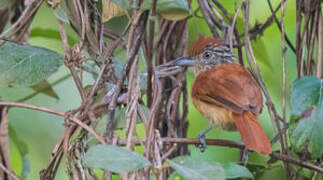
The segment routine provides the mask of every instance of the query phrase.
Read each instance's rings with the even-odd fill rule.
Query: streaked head
[[[182,66],[187,66],[192,67],[192,71],[196,74],[197,74],[202,71],[218,65],[231,63],[234,61],[234,57],[230,51],[230,48],[225,45],[224,45],[222,40],[218,38],[200,36],[199,39],[194,42],[190,49],[189,53],[189,57],[182,57],[175,60],[173,65]]]

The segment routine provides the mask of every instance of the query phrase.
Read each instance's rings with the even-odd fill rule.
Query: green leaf
[[[56,40],[61,41],[61,37],[59,31],[57,30],[48,29],[40,28],[34,28],[31,30],[30,37],[41,37],[45,38],[52,39]],[[74,45],[76,42],[76,40],[71,37],[72,36],[67,35],[68,44],[70,45]]]
[[[169,176],[168,180],[186,180],[181,176],[180,176],[176,171],[174,172]]]
[[[306,110],[310,108],[315,105],[317,105],[320,97],[322,101],[322,96],[323,90],[321,87],[323,83],[321,82],[323,81],[313,76],[305,76],[300,79],[293,82],[291,89],[291,98],[290,102],[291,106],[291,114],[294,115],[300,115]]]
[[[125,65],[121,60],[117,58],[113,58],[112,60],[114,68],[114,72],[115,76],[119,79],[122,77],[122,73],[124,65]]]
[[[183,19],[189,15],[189,8],[186,0],[163,0],[161,1],[157,1],[157,7],[156,5],[157,11],[163,18],[164,18],[168,20],[179,20]],[[144,10],[147,10],[151,8],[152,6],[152,0],[145,0],[142,6],[143,11]]]
[[[237,164],[235,163],[227,163],[222,165],[225,173],[226,179],[244,178],[249,178],[253,179],[254,178],[250,171],[245,167]]]
[[[145,91],[147,91],[147,86],[148,82],[147,77],[147,73],[139,73],[139,82],[140,90]]]
[[[56,99],[60,99],[59,98],[57,94],[53,89],[51,85],[48,81],[44,80],[36,84],[31,86],[31,88],[37,92],[42,93],[48,96],[52,97]]]
[[[26,179],[28,175],[30,172],[30,163],[27,157],[28,151],[28,147],[26,143],[17,136],[16,132],[13,127],[9,124],[8,127],[9,132],[9,136],[12,141],[17,148],[20,154],[22,162],[22,167],[21,176],[20,174],[21,179]]]
[[[292,133],[290,140],[291,140],[291,144],[294,146],[296,151],[300,151],[304,148],[307,143],[308,145],[308,149],[311,154],[312,157],[315,158],[321,157],[323,154],[323,106],[321,105],[320,105],[313,110],[311,116],[307,118],[302,119]]]
[[[0,87],[23,87],[30,86],[44,80],[52,74],[57,71],[62,64],[63,60],[63,56],[53,51],[43,48],[26,45],[21,45],[10,42],[7,42],[0,47]]]
[[[179,9],[187,11],[189,11],[189,7],[188,6],[187,1],[183,0],[160,0],[162,1],[157,1],[157,7],[156,5],[157,10],[164,11],[162,10],[175,9]],[[152,6],[152,0],[147,0],[143,2],[142,9],[147,10],[151,8]]]
[[[111,171],[115,173],[125,173],[137,170],[151,165],[151,164],[145,157],[127,149],[113,145],[97,145],[92,147],[91,147],[85,155],[83,159],[83,162],[85,166],[93,168],[98,168]]]
[[[268,54],[267,49],[265,44],[261,38],[257,38],[255,41],[251,41],[252,46],[254,50],[255,57],[260,60],[258,61],[262,63],[271,70],[273,70],[273,67],[270,60],[269,59],[270,56]]]
[[[0,8],[1,10],[4,6],[5,8],[8,7],[10,4],[11,6],[12,1],[10,0],[0,0]]]
[[[223,168],[219,165],[210,164],[206,162],[199,159],[195,159],[190,157],[191,156],[180,156],[168,161],[173,169],[174,168],[181,176],[188,180],[220,180],[225,179],[225,176]]]

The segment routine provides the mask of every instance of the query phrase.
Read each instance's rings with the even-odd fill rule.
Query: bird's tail
[[[243,143],[245,144],[248,149],[258,152],[258,153],[267,155],[271,153],[272,151],[271,144],[266,135],[263,129],[258,121],[257,116],[250,112],[246,111],[241,114],[234,114],[233,116],[235,123],[236,126],[241,135]]]

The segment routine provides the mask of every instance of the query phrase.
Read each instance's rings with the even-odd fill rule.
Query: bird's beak
[[[171,65],[176,66],[185,66],[183,67],[193,66],[197,64],[197,61],[192,59],[188,57],[181,57],[179,58],[178,58],[172,61],[171,64]]]

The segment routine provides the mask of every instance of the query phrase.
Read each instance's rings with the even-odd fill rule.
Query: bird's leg
[[[249,151],[246,147],[240,151],[240,161],[245,167],[247,165],[249,156]]]
[[[198,134],[198,138],[200,139],[200,144],[197,144],[196,147],[198,147],[202,153],[203,152],[204,152],[207,146],[205,139],[205,134],[213,128],[213,126],[211,126],[206,129],[202,131]]]

